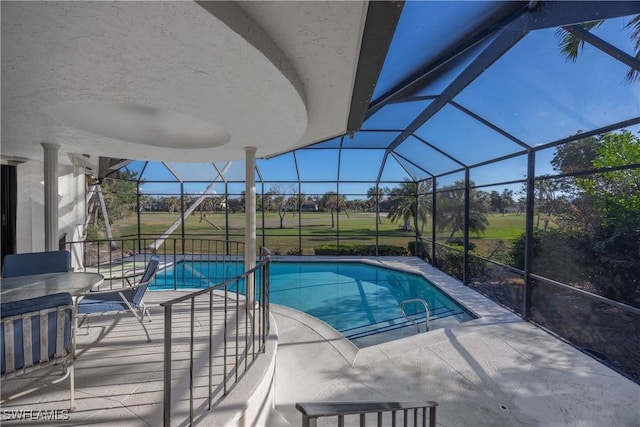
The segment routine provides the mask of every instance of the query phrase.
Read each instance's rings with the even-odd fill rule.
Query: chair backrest
[[[55,360],[70,357],[72,351],[73,305],[72,296],[68,293],[58,293],[30,299],[4,303],[0,306],[1,316],[0,340],[1,374],[6,375],[27,368],[35,367]]]
[[[141,278],[139,284],[143,284],[148,282],[152,280],[157,270],[159,263],[159,257],[155,256],[152,256],[149,261]]]
[[[64,272],[69,271],[71,258],[69,251],[62,251],[39,252],[33,253],[10,254],[5,257],[3,266],[2,277],[11,277],[45,273]]]
[[[155,256],[152,256],[146,267],[144,272],[139,282],[138,282],[136,291],[131,301],[137,306],[141,301],[149,285],[149,283],[154,277],[156,273],[159,263],[159,257]]]

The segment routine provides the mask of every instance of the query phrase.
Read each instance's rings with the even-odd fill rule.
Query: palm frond
[[[584,42],[573,34],[569,32],[562,28],[558,28],[555,33],[559,40],[559,45],[561,52],[566,59],[572,61],[576,61],[583,46]]]
[[[584,41],[572,33],[562,28],[558,28],[555,33],[556,37],[559,39],[558,43],[562,53],[566,58],[567,60],[576,61],[584,45]],[[604,23],[604,20],[599,20],[580,24],[580,25],[584,30],[589,31],[600,26]]]
[[[633,19],[625,25],[625,28],[631,28],[631,33],[630,37],[635,41],[634,45],[635,45],[636,52],[640,51],[640,15],[636,15]]]
[[[625,28],[630,28],[631,32],[630,36],[632,40],[634,40],[635,55],[634,55],[636,59],[640,60],[640,15],[636,15],[634,18],[625,25]],[[640,71],[634,68],[630,68],[626,76],[626,77],[629,82],[633,82],[640,79]]]

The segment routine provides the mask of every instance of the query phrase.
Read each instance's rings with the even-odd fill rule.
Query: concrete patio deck
[[[364,348],[358,349],[331,328],[314,318],[288,308],[272,305],[279,336],[276,372],[276,408],[292,425],[301,425],[301,416],[295,408],[295,401],[438,401],[437,424],[441,426],[640,426],[640,386],[571,346],[521,318],[440,271],[415,258],[385,257],[364,260],[373,264],[393,267],[423,275],[480,317],[463,324]],[[345,425],[358,425],[354,418]],[[370,416],[371,425],[375,425],[375,416]]]
[[[357,348],[321,321],[289,308],[272,305],[273,324],[270,350],[275,352],[274,406],[264,426],[301,425],[301,415],[293,408],[297,401],[396,401],[434,400],[438,402],[437,425],[445,426],[640,426],[640,386],[537,327],[524,322],[515,315],[418,260],[405,258],[368,261],[390,265],[401,263],[403,268],[421,272],[481,317],[471,322],[361,349]],[[88,334],[79,336],[76,382],[77,408],[66,421],[46,422],[7,421],[6,411],[23,409],[40,410],[65,408],[68,403],[67,382],[44,388],[2,406],[3,425],[53,425],[158,426],[162,424],[162,311],[158,303],[174,296],[174,292],[149,292],[145,298],[155,320],[149,325],[152,343],[146,343],[143,330],[132,316],[93,320]],[[202,393],[207,387],[199,382],[195,407],[195,425],[213,426],[247,425],[233,413],[244,405],[238,398],[226,398],[210,413],[206,409]],[[189,370],[184,361],[188,343],[184,331],[189,318],[180,313],[174,322],[182,325],[182,332],[174,336],[174,382],[183,395],[177,398],[174,425],[185,425],[185,385]],[[2,396],[41,379],[49,380],[60,371],[37,371],[25,377],[3,381]],[[236,390],[241,394],[247,392],[244,384]],[[257,366],[259,372],[270,372],[263,366]],[[357,425],[357,421],[347,419],[347,425]],[[269,401],[251,404],[272,406]],[[373,415],[366,424],[375,425]],[[332,426],[334,420],[319,424]]]
[[[2,425],[53,425],[158,426],[163,425],[164,333],[164,309],[158,304],[185,294],[184,292],[147,292],[145,300],[152,316],[152,322],[146,323],[152,342],[147,342],[144,330],[133,316],[127,313],[90,317],[90,327],[81,326],[78,332],[75,367],[75,410],[69,413],[69,380],[53,385],[52,382],[60,377],[60,367],[52,366],[2,381],[2,399],[37,386],[42,388],[11,400],[2,405]],[[213,403],[223,395],[222,379],[224,371],[233,377],[226,382],[229,390],[241,389],[237,396],[246,395],[247,383],[259,383],[255,375],[268,371],[269,359],[273,360],[275,349],[275,338],[267,344],[268,357],[257,353],[255,360],[252,346],[247,347],[241,335],[250,321],[245,321],[245,310],[241,304],[236,314],[235,302],[227,308],[227,356],[225,369],[223,349],[224,332],[222,326],[224,317],[223,296],[214,298],[214,318],[217,322],[213,330],[213,342],[218,344],[212,356],[212,377]],[[208,295],[203,300],[197,300],[195,307],[193,389],[194,399],[194,422],[203,425],[226,425],[240,418],[245,404],[230,394],[212,412],[208,411],[208,322],[209,312]],[[188,425],[189,413],[189,389],[190,317],[188,303],[174,307],[172,319],[172,400],[171,425]],[[35,412],[58,410],[58,420],[46,422],[36,419]],[[235,383],[236,372],[234,361],[236,350],[242,362]],[[20,415],[21,410],[33,411],[27,415]],[[43,412],[40,419],[52,415]],[[248,358],[242,354],[248,347]],[[236,342],[236,330],[241,332]]]
[[[340,337],[329,335],[322,325],[314,325],[314,320],[286,309],[274,308],[279,337],[276,371],[276,406],[279,413],[293,425],[301,425],[301,414],[293,407],[297,401],[438,401],[437,426],[594,426],[640,426],[640,386],[533,325],[520,321],[432,331],[428,339],[406,339],[356,351],[349,350]],[[356,417],[347,421],[345,425],[359,425]],[[371,415],[367,425],[375,425],[375,416]]]

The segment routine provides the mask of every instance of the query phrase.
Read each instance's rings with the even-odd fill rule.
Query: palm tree
[[[375,209],[376,213],[376,220],[378,224],[382,224],[379,208],[377,208],[378,204],[383,200],[384,196],[384,189],[377,186],[375,187],[370,187],[367,191],[367,201],[370,209]]]
[[[344,211],[348,218],[349,216],[346,210],[346,200],[345,196],[337,194],[336,192],[331,191],[324,194],[321,199],[321,204],[324,208],[329,210],[331,214],[331,222],[332,220],[331,229],[335,228],[334,211],[338,215],[340,211]]]
[[[420,227],[416,230],[420,236],[427,221],[427,217],[429,210],[428,198],[420,197],[419,194],[423,189],[424,183],[417,184],[411,181],[404,181],[397,187],[390,190],[388,218],[393,222],[403,221],[403,225],[402,230],[407,231],[411,230],[411,220],[413,219],[417,227],[419,221]]]
[[[584,41],[574,34],[562,28],[560,28],[556,31],[556,35],[559,39],[559,45],[561,52],[567,59],[575,62],[584,45]],[[640,15],[635,15],[625,26],[625,28],[631,28],[630,38],[634,41],[635,53],[635,58],[640,60]],[[581,24],[580,25],[585,31],[590,31],[602,25],[606,21],[602,20],[598,20]],[[634,68],[630,68],[626,76],[627,79],[630,83],[640,78],[640,72]]]
[[[331,229],[335,228],[334,210],[336,210],[338,202],[338,194],[335,192],[328,192],[323,195],[321,200],[321,204],[324,208],[329,210],[331,214]]]
[[[437,204],[437,220],[436,225],[439,231],[451,231],[447,241],[451,241],[456,232],[464,231],[465,224],[464,191],[458,188],[464,188],[464,181],[458,181],[452,186],[445,187],[438,193]],[[477,234],[484,233],[489,222],[485,210],[485,204],[480,202],[479,195],[477,190],[470,190],[469,200],[470,204],[469,209],[469,231]],[[470,186],[474,186],[473,182],[470,182]]]
[[[502,204],[501,209],[502,216],[504,216],[507,210],[512,207],[515,203],[513,199],[513,190],[505,189],[504,189],[501,196],[502,200]]]

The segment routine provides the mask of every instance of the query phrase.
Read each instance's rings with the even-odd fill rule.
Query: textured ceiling
[[[213,161],[243,159],[245,146],[257,146],[259,158],[345,132],[367,7],[364,2],[254,2],[250,3],[216,2],[181,2],[2,2],[2,158],[19,157],[42,160],[41,142],[61,144],[61,153],[89,153],[94,160],[99,156],[146,160]],[[68,156],[60,155],[60,162],[69,162]]]

